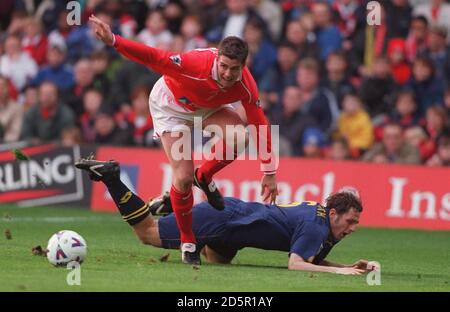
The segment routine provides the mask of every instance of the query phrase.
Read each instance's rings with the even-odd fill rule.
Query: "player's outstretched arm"
[[[295,253],[291,253],[289,260],[288,267],[289,270],[296,270],[312,272],[323,272],[339,274],[350,275],[359,275],[365,272],[364,270],[352,267],[340,267],[321,265],[317,265],[304,261],[304,259]]]
[[[89,17],[89,21],[94,24],[94,32],[97,38],[109,46],[113,46],[114,44],[114,34],[113,34],[109,25],[98,18],[94,15],[93,14]]]
[[[133,61],[144,65],[161,74],[175,74],[185,67],[185,65],[181,66],[169,58],[175,53],[148,46],[142,43],[126,39],[118,35],[113,34],[109,25],[98,18],[94,15],[90,15],[89,20],[94,25],[94,32],[97,38],[109,46],[114,46],[118,52],[127,58]]]
[[[320,263],[320,265],[325,266],[337,267],[346,268],[355,268],[363,270],[366,272],[375,271],[379,270],[379,268],[376,262],[361,259],[352,264],[341,264],[324,260]]]

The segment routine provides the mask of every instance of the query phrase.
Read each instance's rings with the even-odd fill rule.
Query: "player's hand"
[[[261,186],[261,196],[263,196],[263,201],[266,202],[270,199],[271,204],[275,203],[276,198],[278,194],[277,183],[275,174],[271,175],[264,175],[262,179]]]
[[[113,46],[114,42],[114,36],[109,25],[102,21],[94,15],[93,14],[89,17],[89,21],[93,23],[94,25],[94,32],[97,38],[102,41],[107,45],[109,46]]]
[[[350,266],[353,268],[355,268],[363,270],[366,272],[374,271],[378,271],[379,269],[378,263],[377,265],[376,263],[366,260],[363,259],[359,260]]]
[[[366,272],[368,261],[368,260],[361,259],[361,260],[356,261],[356,262],[349,266],[347,267],[349,267],[365,270]]]
[[[340,268],[336,268],[335,272],[333,272],[337,274],[350,275],[360,275],[363,273],[365,273],[365,270],[360,269],[351,267],[344,267]]]

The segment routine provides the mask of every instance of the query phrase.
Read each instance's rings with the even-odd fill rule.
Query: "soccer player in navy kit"
[[[240,249],[248,247],[289,252],[288,269],[343,274],[360,274],[368,270],[367,261],[362,259],[351,265],[343,265],[324,260],[332,248],[342,239],[356,229],[363,208],[360,199],[354,192],[340,191],[329,196],[325,207],[315,202],[304,202],[285,205],[273,205],[244,201],[229,197],[224,199],[225,209],[221,211],[216,210],[207,201],[196,205],[192,208],[193,220],[193,230],[197,238],[197,245],[209,263],[230,263]],[[152,218],[151,210],[162,205],[170,205],[170,201],[166,201],[162,198],[147,204],[134,194],[120,181],[120,165],[114,161],[103,162],[90,159],[82,159],[75,164],[77,168],[87,171],[93,180],[104,182],[122,215],[123,219],[131,225],[139,239],[145,244],[168,249],[179,249],[181,243],[175,215],[173,213],[158,219]],[[116,192],[120,189],[129,191]]]

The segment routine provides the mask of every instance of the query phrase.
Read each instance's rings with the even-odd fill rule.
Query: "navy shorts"
[[[225,198],[225,209],[219,212],[206,202],[195,205],[192,211],[193,215],[193,231],[197,240],[197,248],[201,249],[206,245],[224,257],[233,257],[239,248],[228,247],[225,239],[228,228],[227,224],[229,224],[235,214],[235,208],[241,201],[237,199],[229,198]],[[177,249],[180,245],[180,235],[176,220],[174,213],[160,218],[158,222],[160,238],[162,242],[162,247],[168,249]]]

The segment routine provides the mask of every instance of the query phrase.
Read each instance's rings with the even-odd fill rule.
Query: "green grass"
[[[407,230],[361,229],[338,244],[328,257],[331,261],[350,263],[361,258],[380,261],[381,267],[381,286],[367,286],[365,276],[349,276],[321,273],[296,272],[287,270],[288,253],[248,249],[242,250],[230,266],[203,264],[198,271],[180,263],[180,253],[174,249],[170,251],[141,245],[128,226],[117,214],[93,213],[87,210],[63,208],[19,208],[12,206],[0,205],[0,291],[225,291],[272,291],[276,292],[319,291],[450,291],[450,232],[431,232]],[[81,268],[81,286],[67,286],[66,279],[68,270],[51,266],[45,257],[31,255],[32,247],[38,245],[45,247],[48,239],[55,231],[71,228],[83,235],[89,246],[88,258]],[[167,253],[171,253],[167,262],[160,262],[158,258]],[[8,241],[3,233],[8,228],[13,238]]]

